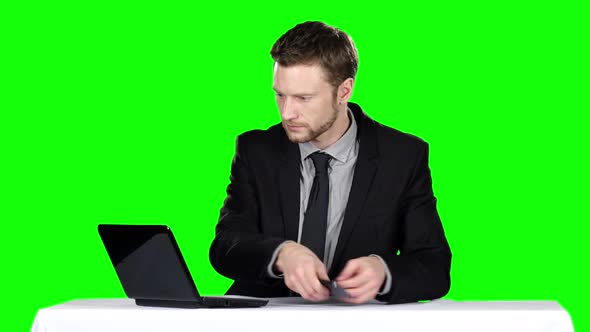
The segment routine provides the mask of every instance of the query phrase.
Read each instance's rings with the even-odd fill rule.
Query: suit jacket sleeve
[[[447,294],[450,287],[450,272],[451,254],[436,207],[436,200],[433,194],[431,177],[428,165],[428,145],[422,141],[416,164],[401,198],[400,214],[403,239],[399,250],[399,254],[392,252],[387,253],[382,256],[389,268],[392,276],[392,287],[389,293],[377,296],[378,300],[393,303],[402,303],[439,298]]]
[[[248,156],[248,136],[246,134],[238,137],[236,145],[236,150],[231,168],[230,183],[227,188],[227,197],[221,210],[219,222],[216,227],[216,235],[210,248],[210,261],[217,272],[231,279],[274,284],[278,281],[268,275],[267,268],[274,251],[285,239],[262,234],[259,219],[259,204],[256,192],[256,185]]]

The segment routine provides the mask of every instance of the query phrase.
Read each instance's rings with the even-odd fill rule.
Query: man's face
[[[323,70],[319,64],[307,65],[296,65],[285,67],[275,63],[273,88],[276,93],[276,99],[285,131],[291,141],[297,143],[320,140],[324,137],[329,137],[334,124],[338,117],[339,113],[336,107],[336,100],[333,86],[325,80]]]

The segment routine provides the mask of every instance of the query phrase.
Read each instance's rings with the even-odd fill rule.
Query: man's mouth
[[[296,130],[294,131],[300,130],[304,128],[305,128],[305,126],[300,124],[286,124],[286,125],[289,130]]]

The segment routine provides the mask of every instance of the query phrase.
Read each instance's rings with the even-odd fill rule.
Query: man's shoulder
[[[281,124],[279,123],[265,129],[255,129],[247,131],[239,135],[238,138],[244,140],[261,140],[261,141],[277,139],[282,138],[285,134]]]
[[[377,142],[378,148],[382,153],[389,153],[396,154],[413,151],[422,150],[428,145],[424,140],[417,136],[397,129],[376,121],[363,111],[359,105],[354,103],[349,103],[349,106],[355,116],[360,131],[367,131],[363,135],[361,132],[361,137],[365,136],[368,138],[368,142],[373,142],[373,138],[375,138]]]
[[[276,148],[283,139],[285,139],[285,134],[281,124],[280,123],[270,127],[266,129],[258,129],[250,130],[239,135],[237,139],[237,143],[241,145],[251,146],[255,146],[257,148]]]
[[[425,140],[413,134],[401,131],[401,130],[385,125],[376,121],[373,121],[377,134],[380,145],[382,145],[382,151],[397,151],[401,150],[410,151],[420,151],[427,148],[428,144]]]

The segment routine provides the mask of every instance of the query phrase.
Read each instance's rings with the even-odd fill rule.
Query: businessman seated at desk
[[[210,250],[210,262],[219,273],[234,280],[227,294],[267,297],[301,296],[309,301],[323,301],[329,297],[329,289],[323,286],[321,280],[334,280],[351,295],[343,301],[362,303],[374,299],[389,303],[402,303],[443,297],[449,291],[451,254],[436,207],[428,161],[428,144],[419,138],[385,126],[371,119],[357,104],[349,102],[353,91],[358,62],[357,51],[351,38],[345,32],[320,22],[306,22],[297,25],[280,37],[272,47],[271,55],[274,60],[273,87],[282,122],[265,130],[253,130],[238,136],[227,193]],[[244,105],[251,112],[258,112],[256,105]]]

